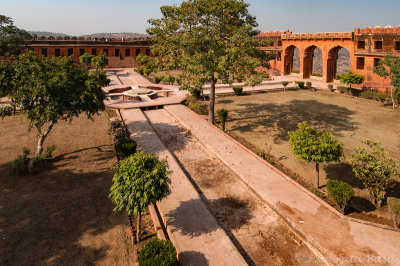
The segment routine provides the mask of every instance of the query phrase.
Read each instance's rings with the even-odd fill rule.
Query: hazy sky
[[[152,0],[32,0],[0,0],[0,13],[13,18],[16,26],[28,30],[35,30],[57,32],[75,35],[104,32],[132,32],[145,33],[148,19],[160,17],[159,6],[164,5],[178,4],[182,1],[174,0],[158,1]],[[399,25],[400,21],[398,13],[400,9],[400,0],[277,0],[273,1],[267,0],[247,0],[250,4],[250,12],[257,17],[259,29],[263,31],[288,29],[296,33],[346,31],[352,31],[355,27]]]

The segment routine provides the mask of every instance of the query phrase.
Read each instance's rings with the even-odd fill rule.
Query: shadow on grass
[[[358,122],[352,121],[351,116],[354,112],[346,108],[336,105],[323,103],[315,100],[293,100],[288,103],[282,104],[266,103],[268,104],[255,104],[251,103],[243,104],[239,104],[238,107],[245,107],[239,109],[233,110],[237,113],[236,118],[228,119],[228,122],[237,122],[231,129],[233,131],[250,132],[261,126],[267,131],[273,131],[275,144],[289,140],[288,132],[297,130],[297,125],[306,120],[310,126],[319,129],[332,132],[337,136],[342,136],[344,131],[353,131],[357,129]]]
[[[105,257],[111,247],[104,243],[100,246],[84,246],[81,242],[83,237],[90,242],[87,238],[99,234],[104,233],[120,225],[125,224],[124,215],[112,213],[113,206],[108,196],[112,180],[112,173],[109,165],[103,165],[106,161],[115,160],[111,145],[96,146],[57,156],[55,160],[39,173],[25,176],[10,176],[10,163],[0,165],[0,235],[1,239],[0,248],[0,265],[26,265],[35,264],[42,265],[46,264],[63,265],[86,265],[95,263]],[[82,167],[79,152],[90,150],[94,151],[88,165],[94,160],[100,161],[102,166],[92,168],[90,172]],[[73,164],[79,164],[82,168],[76,168]]]

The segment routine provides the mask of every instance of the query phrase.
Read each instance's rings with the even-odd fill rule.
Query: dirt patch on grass
[[[136,247],[132,245],[126,215],[114,213],[112,204],[108,196],[113,174],[111,168],[116,162],[111,138],[108,134],[108,124],[109,118],[104,112],[92,122],[83,116],[74,120],[71,125],[63,122],[56,124],[44,145],[56,144],[57,148],[54,153],[55,159],[37,175],[17,176],[10,176],[10,162],[21,152],[23,147],[27,147],[34,151],[37,139],[34,130],[28,132],[26,123],[21,116],[9,117],[0,122],[0,144],[2,148],[0,159],[0,265],[135,265],[136,257]],[[144,222],[145,237],[154,235],[154,230],[150,217],[146,214]]]
[[[297,124],[306,121],[314,128],[332,132],[338,139],[344,143],[346,157],[350,156],[354,148],[361,145],[360,139],[370,139],[380,141],[391,157],[400,164],[400,124],[396,122],[400,114],[400,110],[382,106],[379,102],[321,91],[313,92],[306,90],[297,91],[268,93],[237,97],[233,96],[217,98],[216,109],[225,109],[229,111],[228,119],[226,125],[228,133],[253,150],[265,151],[267,147],[271,147],[270,153],[275,159],[276,166],[305,186],[309,187],[315,184],[316,175],[315,164],[304,162],[294,157],[290,149],[288,132],[297,130]],[[320,184],[325,185],[327,179],[336,179],[344,181],[350,184],[355,188],[357,196],[364,199],[366,205],[356,201],[352,209],[358,212],[365,212],[366,208],[375,215],[390,221],[389,213],[369,208],[370,198],[366,190],[355,177],[345,159],[341,163],[325,165],[321,168]],[[398,179],[389,194],[400,196],[399,181]]]

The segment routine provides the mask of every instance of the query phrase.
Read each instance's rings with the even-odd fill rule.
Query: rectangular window
[[[365,42],[363,39],[362,41],[358,41],[358,43],[357,48],[360,49],[365,49]]]
[[[97,49],[93,48],[92,50],[92,54],[93,56],[97,56]]]
[[[396,41],[395,44],[395,50],[400,51],[400,42],[398,41]]]
[[[73,48],[68,48],[68,56],[72,56],[73,54]]]
[[[120,56],[120,50],[119,49],[115,49],[115,54],[116,58],[118,56]]]
[[[82,47],[79,51],[79,55],[82,56],[84,53],[85,55],[85,49],[82,49]]]
[[[377,67],[379,65],[380,59],[381,58],[374,58],[374,67]]]
[[[125,50],[125,56],[129,57],[130,55],[130,49],[128,48],[126,49]]]
[[[55,56],[58,57],[61,55],[60,49],[58,48],[56,48],[55,51]]]
[[[47,48],[42,48],[42,56],[48,57],[47,56]]]
[[[357,57],[357,69],[361,69],[360,70],[364,69],[365,62],[365,58],[363,57]]]
[[[146,55],[149,56],[150,56],[150,49],[146,49]]]
[[[108,55],[108,49],[104,49],[103,52],[107,57]]]
[[[277,61],[281,61],[281,52],[278,52],[277,57]]]
[[[383,41],[375,41],[375,50],[381,50],[383,45],[382,42]]]
[[[140,49],[138,47],[136,50],[136,55],[137,57],[140,53]]]
[[[278,41],[278,46],[282,46],[282,41]]]

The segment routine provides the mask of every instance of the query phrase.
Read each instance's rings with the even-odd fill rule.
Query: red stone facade
[[[86,53],[94,55],[98,55],[105,52],[109,57],[109,63],[107,67],[114,68],[137,67],[136,57],[139,53],[150,55],[151,42],[149,38],[123,39],[92,38],[62,37],[54,38],[56,37],[41,37],[35,39],[32,43],[32,49],[36,54],[50,57],[55,56],[72,56],[78,60],[80,55]]]
[[[256,38],[265,39],[273,39],[274,41],[270,47],[263,47],[262,49],[268,51],[276,51],[277,57],[271,64],[274,70],[282,75],[289,75],[293,69],[293,57],[295,48],[299,48],[300,60],[300,78],[309,78],[312,73],[313,59],[314,51],[316,47],[320,48],[322,52],[323,68],[323,81],[328,82],[332,82],[336,76],[336,64],[338,57],[338,51],[342,48],[347,49],[350,54],[350,58],[351,70],[356,73],[364,75],[367,82],[378,81],[382,84],[383,78],[380,77],[373,73],[373,68],[385,54],[391,54],[396,56],[400,56],[400,27],[387,27],[383,28],[379,27],[374,28],[356,29],[352,32],[323,33],[301,34],[293,34],[289,31],[275,32],[264,32],[259,34]]]

